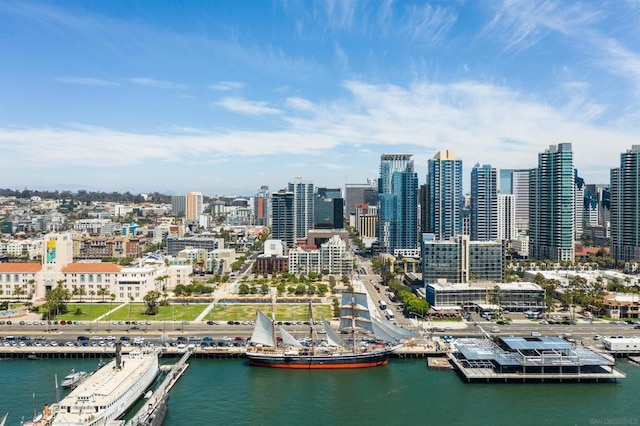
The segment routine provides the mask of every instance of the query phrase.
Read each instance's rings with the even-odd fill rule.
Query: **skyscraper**
[[[291,248],[295,247],[294,200],[294,193],[282,190],[272,195],[271,211],[272,229],[272,238],[283,241],[287,248]]]
[[[255,224],[261,226],[270,226],[270,194],[268,186],[262,186],[254,198],[254,212]]]
[[[612,255],[618,261],[628,261],[640,259],[640,145],[633,145],[632,148],[621,154],[620,168],[611,169],[610,175],[611,177],[610,198],[611,241]]]
[[[498,191],[503,194],[510,194],[514,195],[515,224],[518,231],[526,233],[529,229],[529,181],[530,169],[501,169]]]
[[[288,183],[288,191],[293,193],[294,197],[294,212],[295,234],[296,240],[302,240],[307,238],[307,233],[309,229],[313,229],[314,199],[314,186],[312,181],[304,180],[300,178],[295,178],[293,183]]]
[[[380,173],[378,184],[379,204],[378,239],[381,246],[385,247],[386,252],[393,254],[399,250],[416,250],[418,246],[417,201],[418,180],[411,154],[385,154],[381,156]]]
[[[185,214],[186,206],[186,196],[184,195],[173,195],[171,197],[172,215],[176,216]]]
[[[197,221],[202,213],[203,211],[203,194],[200,192],[190,192],[186,194],[186,201],[185,218],[188,220]]]
[[[470,237],[472,241],[485,241],[496,240],[498,236],[498,223],[497,170],[489,165],[482,165],[476,164],[471,172],[471,188],[470,211],[471,224],[470,231]]]
[[[571,143],[563,143],[556,145],[551,145],[544,153],[540,153],[538,159],[538,167],[531,170],[529,198],[530,257],[534,259],[550,259],[556,261],[574,261],[575,253],[574,244],[575,226],[574,228],[575,176],[572,148]]]
[[[428,189],[427,218],[428,229],[421,231],[434,234],[437,240],[448,239],[462,232],[463,197],[462,192],[462,160],[456,160],[454,152],[450,150],[445,150],[437,153],[432,159],[428,160],[427,185]]]

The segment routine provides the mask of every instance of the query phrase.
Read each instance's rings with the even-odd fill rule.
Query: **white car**
[[[500,329],[499,328],[495,328],[495,327],[491,329],[490,332],[493,333],[499,333],[500,331]]]

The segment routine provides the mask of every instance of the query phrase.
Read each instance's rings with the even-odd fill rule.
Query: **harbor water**
[[[190,358],[188,370],[172,390],[165,425],[170,426],[223,424],[228,425],[393,425],[422,424],[462,425],[477,424],[506,425],[619,425],[640,424],[640,406],[637,401],[640,390],[640,367],[625,360],[618,361],[618,366],[628,377],[615,383],[465,383],[454,371],[428,370],[426,360],[404,360],[392,359],[387,367],[353,370],[286,370],[251,367],[243,360],[206,360]],[[90,371],[98,365],[98,359],[21,360],[0,359],[0,416],[8,412],[7,425],[19,425],[22,419],[29,419],[47,403],[56,400],[55,375],[60,379],[72,369]]]

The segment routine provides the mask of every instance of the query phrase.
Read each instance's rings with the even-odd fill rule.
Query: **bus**
[[[387,307],[386,303],[382,300],[380,300],[379,303],[379,305],[382,311],[384,311],[388,308]]]

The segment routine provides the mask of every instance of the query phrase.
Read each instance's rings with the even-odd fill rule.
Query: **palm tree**
[[[92,306],[93,298],[95,294],[95,292],[94,290],[90,290],[89,292],[90,302],[90,309],[89,328],[91,331],[92,319]]]
[[[164,292],[166,289],[166,282],[169,277],[170,279],[170,276],[168,275],[162,275],[155,278],[155,281],[163,283],[162,284],[162,291]]]
[[[33,299],[35,291],[35,286],[36,280],[34,279],[30,279],[29,281],[28,279],[29,289],[30,289],[29,298]]]

